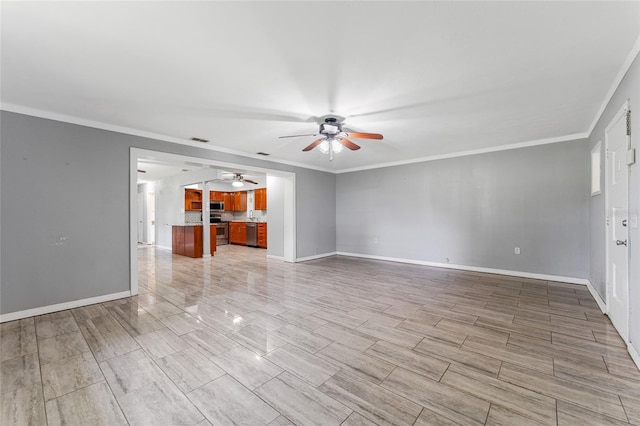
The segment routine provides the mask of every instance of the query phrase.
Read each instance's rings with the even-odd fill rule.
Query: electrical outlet
[[[378,243],[378,239],[379,238],[375,237],[373,239],[373,244],[377,244]]]
[[[514,253],[517,255],[520,255],[521,251],[520,253],[520,249],[519,247],[515,247],[514,249]]]

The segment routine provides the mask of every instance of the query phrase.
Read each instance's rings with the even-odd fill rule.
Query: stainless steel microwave
[[[224,202],[222,201],[211,201],[210,204],[210,211],[224,211]]]

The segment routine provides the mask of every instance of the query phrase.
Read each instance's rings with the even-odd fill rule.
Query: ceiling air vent
[[[193,141],[199,142],[206,143],[210,142],[209,141],[209,140],[201,138],[193,137],[190,139]]]
[[[261,152],[257,152],[258,155],[267,156],[271,155],[269,153]]]

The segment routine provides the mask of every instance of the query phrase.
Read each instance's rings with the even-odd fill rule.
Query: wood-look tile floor
[[[212,259],[191,259],[148,247],[139,248],[140,290],[139,296],[1,324],[1,425],[308,425],[430,425],[475,424],[506,425],[552,424],[571,425],[640,424],[640,374],[607,317],[601,314],[585,286],[335,256],[295,265],[265,258],[265,250],[223,245]]]

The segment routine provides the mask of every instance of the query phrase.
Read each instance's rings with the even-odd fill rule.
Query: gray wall
[[[586,278],[589,272],[588,253],[588,201],[589,181],[587,157],[588,145],[584,140],[567,142],[337,175],[337,251],[432,262],[453,264],[573,277]],[[521,255],[514,255],[514,247],[521,247]]]
[[[296,173],[297,258],[336,250],[334,231],[327,236],[327,229],[316,226],[319,222],[327,225],[328,230],[335,229],[335,176],[327,173],[160,141],[2,111],[1,146],[0,195],[2,207],[0,252],[1,262],[0,290],[2,294],[0,313],[4,314],[59,303],[129,290],[129,165],[130,147],[134,147],[292,172]]]
[[[590,281],[603,300],[606,300],[605,221],[605,199],[604,168],[605,130],[615,115],[629,98],[632,115],[632,126],[631,145],[640,155],[640,56],[636,58],[599,120],[589,138],[590,149],[594,147],[598,141],[602,141],[601,178],[602,194],[591,198],[590,205]],[[629,334],[630,340],[636,351],[640,351],[640,228],[629,228],[629,249],[630,253],[629,270],[630,322]],[[629,186],[629,214],[640,215],[640,167],[637,163],[630,167]]]

